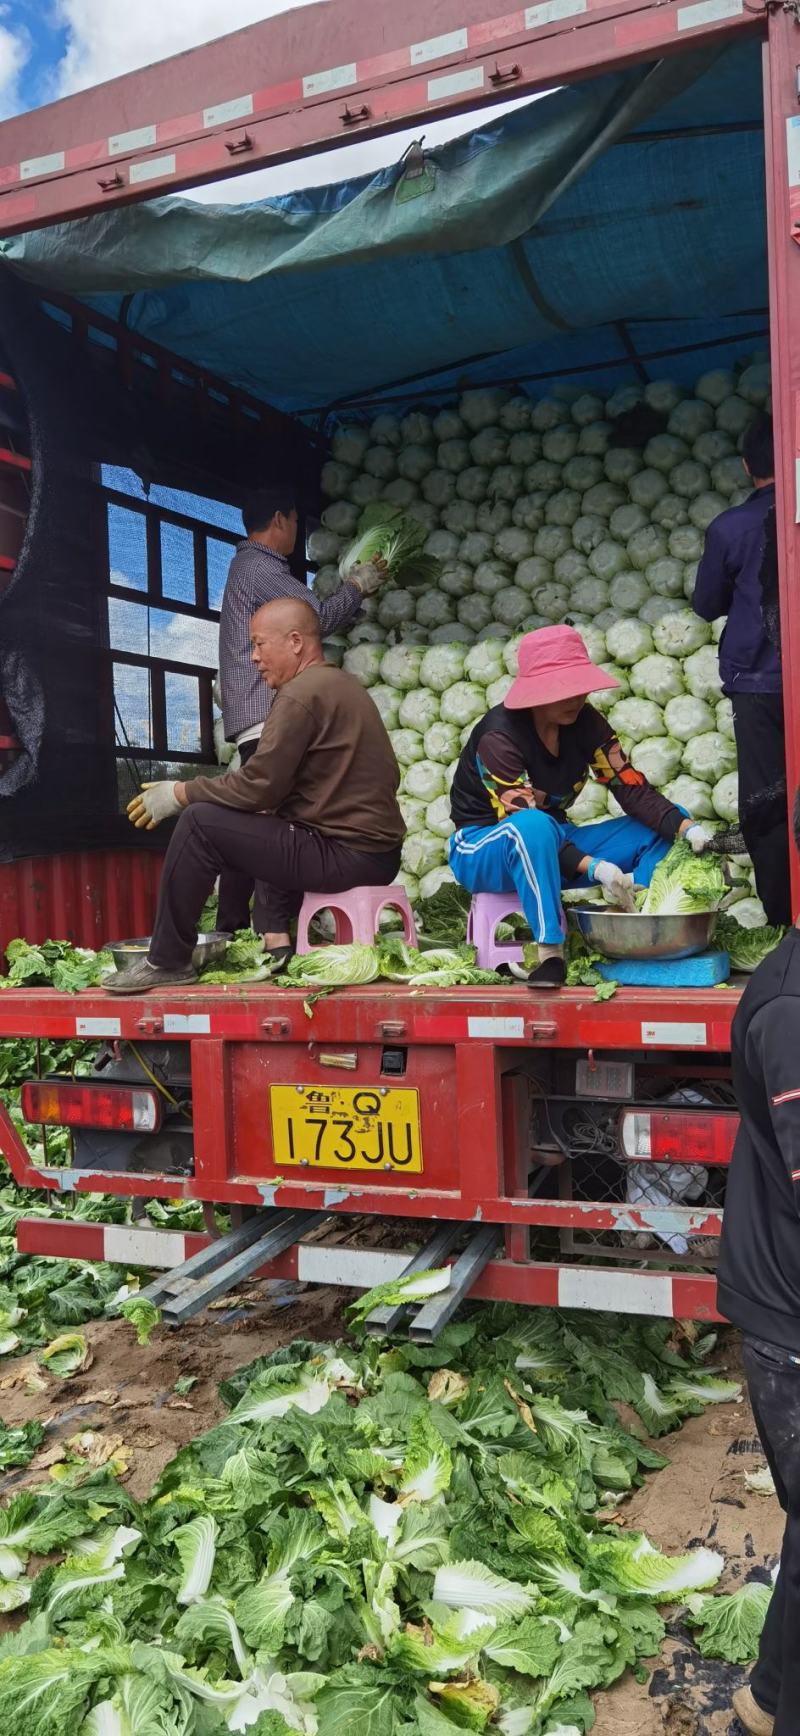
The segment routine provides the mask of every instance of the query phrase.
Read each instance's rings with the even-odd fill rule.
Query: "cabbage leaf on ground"
[[[435,1346],[361,1338],[338,1344],[295,1343],[265,1356],[223,1384],[224,1420],[179,1451],[141,1507],[103,1472],[78,1488],[17,1495],[0,1507],[0,1556],[11,1570],[5,1604],[29,1603],[30,1619],[0,1641],[0,1726],[6,1736],[128,1736],[139,1729],[198,1736],[252,1729],[257,1736],[293,1731],[315,1736],[453,1736],[458,1729],[584,1733],[594,1720],[589,1695],[657,1655],[665,1630],[657,1603],[688,1602],[717,1583],[723,1558],[707,1547],[665,1557],[641,1534],[605,1524],[602,1506],[666,1463],[661,1454],[621,1424],[613,1398],[645,1410],[644,1378],[673,1395],[676,1424],[693,1407],[676,1395],[698,1384],[709,1337],[679,1354],[672,1345],[672,1323],[520,1309],[505,1304],[472,1308],[446,1326]],[[428,1292],[443,1276],[439,1272],[387,1287],[386,1300]],[[48,1552],[51,1561],[32,1577],[26,1566],[33,1551]],[[375,1305],[376,1293],[362,1297],[359,1313]]]

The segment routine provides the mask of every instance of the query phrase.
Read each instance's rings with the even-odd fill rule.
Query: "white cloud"
[[[135,0],[134,4],[112,5],[106,0],[57,0],[57,19],[67,32],[67,49],[57,70],[57,94],[64,95],[149,64],[301,4],[307,0],[229,0],[223,9],[217,0]]]
[[[67,49],[52,78],[55,95],[63,95],[149,64],[271,16],[308,4],[310,0],[228,0],[223,11],[218,0],[135,0],[134,5],[112,6],[105,0],[56,0],[58,19],[67,29]],[[327,153],[318,154],[192,190],[186,196],[205,202],[237,203],[266,198],[367,173],[397,160],[420,130],[420,126],[378,139],[359,141]],[[466,130],[477,123],[477,114],[461,115],[427,123],[424,130],[429,147]],[[488,119],[518,105],[514,100],[483,109],[481,118]],[[3,61],[0,41],[0,100]]]
[[[19,111],[20,106],[19,85],[20,76],[30,56],[31,44],[27,31],[23,28],[15,30],[2,21],[7,15],[8,9],[0,5],[0,120]]]

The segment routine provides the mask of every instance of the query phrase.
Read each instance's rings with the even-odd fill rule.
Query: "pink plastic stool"
[[[323,910],[329,910],[334,918],[336,943],[359,942],[372,945],[377,934],[381,915],[387,908],[397,911],[402,916],[404,936],[409,944],[416,947],[417,939],[412,910],[406,893],[402,886],[396,884],[388,886],[362,886],[334,894],[321,892],[305,894],[298,921],[296,952],[303,955],[315,949],[309,941],[309,928],[313,918]]]
[[[510,915],[523,915],[522,909],[516,894],[512,893],[478,893],[473,895],[467,922],[467,940],[476,947],[478,968],[496,970],[500,965],[523,964],[522,944],[498,943],[495,938],[498,925]]]

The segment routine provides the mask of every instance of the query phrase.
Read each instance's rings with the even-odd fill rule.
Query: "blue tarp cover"
[[[698,50],[557,91],[430,153],[426,175],[416,182],[399,165],[360,179],[246,206],[205,205],[176,197],[144,203],[0,242],[5,258],[43,289],[68,293],[117,318],[143,335],[292,412],[310,413],[371,395],[413,397],[425,388],[447,397],[465,381],[573,373],[607,364],[595,377],[599,391],[631,373],[630,352],[687,351],[646,365],[650,376],[690,377],[707,362],[725,364],[726,351],[707,347],[729,336],[733,353],[759,346],[753,334],[765,331],[767,301],[760,49],[756,41],[723,51]]]

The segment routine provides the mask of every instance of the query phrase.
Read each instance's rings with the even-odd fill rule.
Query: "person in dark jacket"
[[[528,980],[534,988],[558,989],[566,980],[561,886],[602,885],[612,902],[624,905],[635,885],[648,886],[657,864],[680,834],[698,854],[708,847],[712,834],[655,790],[628,759],[610,723],[586,701],[590,693],[619,686],[617,680],[591,662],[579,632],[566,624],[533,631],[522,638],[518,652],[518,674],[502,704],[493,707],[475,726],[461,754],[451,788],[451,814],[456,829],[450,842],[450,865],[457,881],[472,893],[516,891],[539,950],[539,960]],[[571,823],[566,815],[590,776],[612,793],[625,813],[621,817],[583,826]]]
[[[718,1272],[718,1307],[744,1333],[744,1363],[756,1425],[786,1519],[779,1572],[750,1685],[737,1691],[732,1702],[741,1724],[755,1736],[795,1736],[800,1725],[800,1326],[800,931],[796,925],[756,970],[743,995],[734,1021],[732,1044],[733,1080],[741,1121],[728,1180]],[[800,793],[794,808],[794,839],[800,851]]]
[[[753,861],[757,889],[770,923],[783,926],[791,922],[784,726],[780,650],[773,440],[771,419],[763,415],[748,429],[742,444],[743,466],[754,487],[747,501],[720,514],[708,528],[693,599],[693,610],[707,621],[728,616],[718,651],[723,692],[731,698],[738,760],[740,826],[747,849]]]

